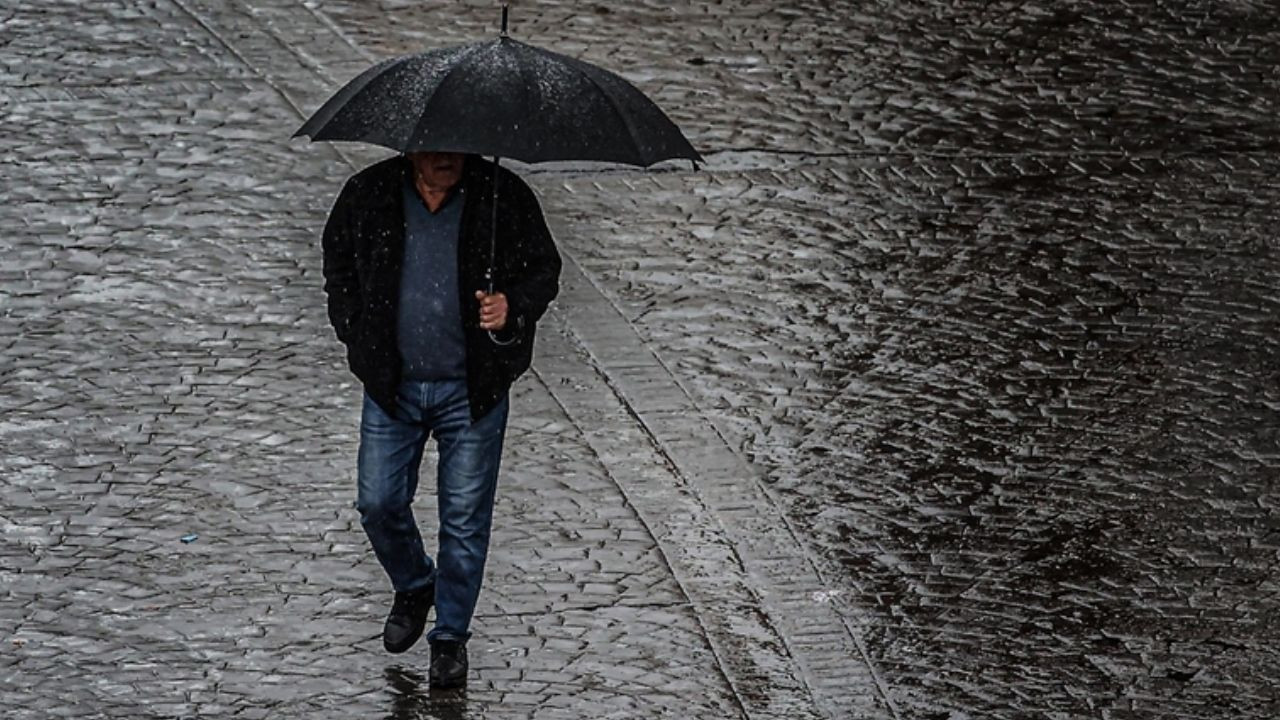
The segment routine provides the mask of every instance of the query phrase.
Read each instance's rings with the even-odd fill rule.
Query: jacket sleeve
[[[361,306],[361,297],[356,258],[356,244],[351,221],[351,210],[355,193],[352,181],[348,181],[340,193],[329,215],[322,237],[324,290],[328,297],[328,316],[339,340],[349,345],[354,339]]]
[[[519,235],[519,252],[511,278],[505,288],[508,304],[508,323],[514,322],[511,332],[516,335],[525,327],[539,320],[559,291],[558,283],[562,262],[536,197],[530,188],[518,180],[511,192],[517,213],[514,224]]]

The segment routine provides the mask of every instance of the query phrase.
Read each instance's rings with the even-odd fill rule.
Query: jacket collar
[[[402,194],[400,190],[411,172],[411,165],[407,157],[402,154],[385,160],[378,163],[374,191],[369,194],[369,206],[374,209],[385,210],[400,209]]]

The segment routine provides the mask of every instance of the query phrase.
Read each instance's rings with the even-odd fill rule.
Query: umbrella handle
[[[494,270],[496,254],[497,214],[499,191],[499,175],[500,157],[494,156],[494,165],[491,214],[491,229],[489,263],[485,273],[485,278],[487,289],[487,294],[493,294],[495,290]],[[509,340],[504,341],[499,339],[493,330],[488,330],[488,334],[491,341],[495,344],[501,346],[508,346],[517,342],[518,337],[514,336]]]

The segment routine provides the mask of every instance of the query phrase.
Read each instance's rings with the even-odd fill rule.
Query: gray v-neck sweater
[[[403,361],[403,378],[413,380],[461,379],[466,377],[465,337],[462,322],[457,272],[459,233],[465,196],[461,188],[455,190],[435,213],[429,211],[410,180],[404,184],[405,232],[404,259],[401,278],[397,329],[398,345]]]

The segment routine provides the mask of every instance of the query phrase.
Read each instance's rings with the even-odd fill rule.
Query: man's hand
[[[475,296],[480,302],[480,328],[487,330],[502,330],[506,324],[508,309],[506,296],[502,293],[487,294],[483,291],[476,291]]]

